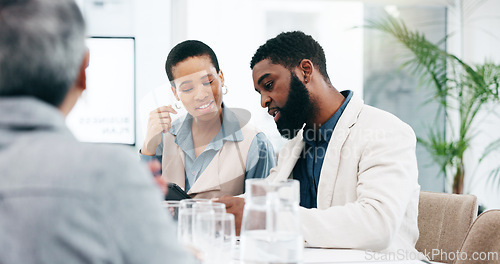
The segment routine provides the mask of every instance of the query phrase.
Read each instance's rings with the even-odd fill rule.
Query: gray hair
[[[37,98],[55,106],[59,106],[76,79],[86,50],[85,41],[85,27],[83,17],[76,3],[72,0],[0,0],[0,96],[29,96]]]

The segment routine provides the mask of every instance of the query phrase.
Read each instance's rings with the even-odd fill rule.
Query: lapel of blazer
[[[162,176],[167,182],[171,182],[175,183],[183,189],[185,189],[185,183],[184,152],[180,148],[175,142],[175,136],[169,133],[165,133],[163,137],[163,142],[165,142],[163,150],[162,159]]]
[[[318,209],[325,209],[330,207],[334,193],[335,186],[338,175],[338,171],[341,158],[341,151],[347,138],[349,135],[351,127],[356,123],[358,116],[363,106],[364,102],[357,94],[353,94],[352,98],[346,107],[334,129],[324,158],[324,162],[321,171],[317,197],[317,205]]]
[[[188,193],[189,195],[194,194],[210,191],[221,190],[220,184],[219,165],[220,158],[224,145],[216,154],[215,156],[199,177],[191,187]]]
[[[279,180],[277,181],[285,180],[290,177],[297,161],[304,147],[304,142],[302,139],[302,130],[300,130],[295,138],[294,138],[287,143],[279,153],[279,158],[277,166],[277,176],[270,180]]]

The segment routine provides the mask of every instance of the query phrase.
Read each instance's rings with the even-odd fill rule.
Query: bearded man
[[[360,95],[348,90],[340,92],[333,86],[327,73],[325,54],[319,43],[303,32],[295,31],[280,34],[259,47],[251,61],[252,75],[255,89],[261,96],[261,104],[273,117],[282,136],[290,139],[280,151],[277,167],[271,169],[268,181],[280,181],[290,178],[300,181],[300,213],[303,237],[307,245],[313,247],[344,248],[390,252],[405,252],[409,254],[416,254],[415,244],[418,238],[417,214],[420,187],[417,180],[416,138],[412,128],[390,113],[365,105]],[[245,200],[237,197],[222,197],[219,201],[226,203],[227,211],[234,214],[239,225]]]

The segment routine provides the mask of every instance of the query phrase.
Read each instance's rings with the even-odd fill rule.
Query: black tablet
[[[165,200],[177,200],[190,199],[191,197],[183,190],[177,184],[173,183],[168,183],[168,190],[166,195],[165,196]]]

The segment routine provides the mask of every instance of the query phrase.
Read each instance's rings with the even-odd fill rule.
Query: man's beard
[[[279,133],[284,137],[288,139],[291,139],[295,137],[306,122],[312,119],[315,115],[317,110],[313,98],[311,98],[307,89],[303,83],[299,80],[295,73],[291,72],[291,77],[289,93],[285,106],[279,109],[280,113],[280,117],[276,122]]]

